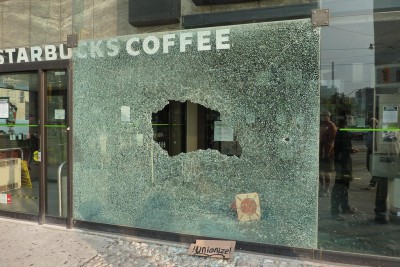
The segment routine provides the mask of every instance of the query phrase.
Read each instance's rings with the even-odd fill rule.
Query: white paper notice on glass
[[[9,117],[9,104],[8,99],[0,99],[0,118],[4,119],[8,119]]]
[[[383,123],[397,123],[398,121],[398,109],[399,107],[395,105],[387,105],[383,106]]]
[[[131,121],[130,116],[130,107],[128,106],[121,106],[121,122],[125,122],[129,123]]]
[[[360,117],[358,118],[357,119],[357,127],[361,127],[360,128],[367,126],[365,124],[365,119],[364,117]]]
[[[55,119],[58,120],[64,120],[65,118],[65,110],[63,109],[55,109]]]
[[[234,139],[234,132],[233,128],[229,126],[221,121],[215,121],[214,124],[214,141],[233,141]]]

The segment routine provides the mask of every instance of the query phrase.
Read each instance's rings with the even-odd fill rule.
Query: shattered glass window
[[[113,38],[81,41],[74,51],[74,120],[73,125],[74,147],[74,219],[200,236],[311,248],[317,248],[317,210],[319,87],[319,30],[312,27],[309,19],[279,22],[263,23],[117,37]],[[170,148],[174,141],[176,148]]]

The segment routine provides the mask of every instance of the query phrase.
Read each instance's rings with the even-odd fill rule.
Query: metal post
[[[62,184],[62,169],[63,167],[66,163],[66,161],[65,161],[61,163],[58,168],[58,184],[59,202],[59,217],[62,217]]]

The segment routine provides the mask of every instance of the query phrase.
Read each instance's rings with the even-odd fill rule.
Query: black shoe
[[[342,211],[343,214],[353,214],[357,212],[357,209],[353,207],[352,207],[347,210]]]
[[[364,189],[366,190],[375,190],[375,186],[371,185],[369,185],[369,186]]]
[[[345,219],[345,217],[343,215],[335,213],[332,213],[331,215],[333,219],[340,221],[344,221]]]
[[[389,218],[380,216],[376,216],[375,218],[375,222],[379,223],[380,224],[389,224]]]

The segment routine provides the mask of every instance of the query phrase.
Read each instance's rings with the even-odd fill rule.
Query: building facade
[[[400,207],[399,67],[398,62],[400,48],[397,37],[400,5],[394,1],[322,1],[290,0],[236,1],[200,0],[138,1],[134,0],[48,1],[16,1],[0,2],[0,125],[1,215],[36,220],[40,223],[61,223],[69,227],[85,227],[190,242],[198,237],[236,240],[238,249],[359,264],[394,266],[400,261],[398,234]],[[331,126],[330,138],[325,132]]]

